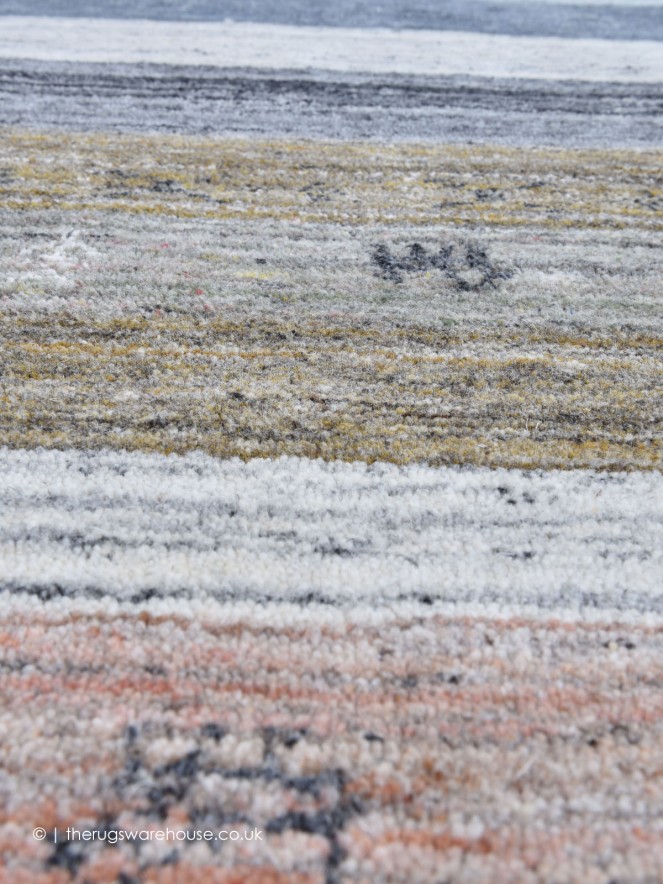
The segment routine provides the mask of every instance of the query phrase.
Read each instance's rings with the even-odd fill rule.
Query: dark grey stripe
[[[388,140],[438,140],[448,142],[489,142],[523,145],[602,146],[657,146],[663,143],[663,85],[519,81],[460,77],[359,76],[323,73],[302,75],[285,71],[267,72],[162,66],[88,64],[24,61],[0,62],[0,125],[127,132],[143,131]]]
[[[487,2],[481,0],[382,0],[379,4],[359,3],[355,0],[233,0],[29,0],[0,0],[0,14],[91,17],[188,21],[221,21],[228,18],[239,21],[318,26],[377,27],[473,31],[483,33],[574,38],[637,39],[663,40],[663,11],[657,6],[581,5],[560,5],[537,2]]]
[[[166,593],[157,585],[142,589],[120,599],[123,604],[142,604],[154,600],[213,600],[218,603],[242,602],[269,605],[325,606],[341,609],[352,609],[360,605],[375,605],[374,594],[357,592],[351,598],[341,597],[310,588],[283,596],[257,591],[240,583],[235,586],[202,592],[188,587]],[[561,609],[577,613],[626,611],[641,615],[663,614],[663,598],[631,590],[625,585],[611,595],[584,591],[581,580],[542,597],[534,593],[518,596],[518,608],[539,612],[555,612]],[[43,601],[58,599],[97,600],[117,597],[105,587],[92,584],[75,586],[47,581],[27,585],[0,580],[0,603],[4,594],[16,596],[34,596]],[[470,592],[445,590],[441,592],[405,592],[389,599],[390,604],[405,603],[422,605],[422,613],[430,614],[436,606],[461,605],[504,605],[503,591],[487,589]]]

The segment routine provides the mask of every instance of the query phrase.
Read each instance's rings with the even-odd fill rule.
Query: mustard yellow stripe
[[[515,349],[513,335],[476,335],[459,349],[452,336],[364,328],[358,333],[270,321],[255,321],[248,327],[212,320],[152,320],[105,323],[46,320],[3,324],[0,439],[14,447],[109,447],[168,452],[201,449],[218,456],[256,457],[286,454],[349,460],[479,464],[534,467],[660,468],[662,462],[663,388],[660,370],[660,340],[623,336],[610,348],[598,339],[593,350],[565,335],[523,335]]]
[[[627,228],[663,229],[662,151],[528,149],[484,146],[394,145],[205,139],[192,136],[43,133],[3,130],[0,139],[0,204],[9,209],[111,210],[116,212],[206,218],[277,219],[350,224],[427,224],[536,225],[549,228]]]

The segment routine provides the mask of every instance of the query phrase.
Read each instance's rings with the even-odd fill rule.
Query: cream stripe
[[[574,79],[594,81],[657,82],[663,78],[663,53],[660,43],[652,41],[575,40],[452,32],[305,27],[226,22],[167,22],[8,16],[3,18],[0,34],[0,57],[95,62],[141,62],[303,70],[313,68],[350,72],[418,74],[462,74],[500,77]]]

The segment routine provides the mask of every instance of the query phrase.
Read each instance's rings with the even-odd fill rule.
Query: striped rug
[[[392,0],[0,0],[0,881],[13,884],[403,882],[654,884],[663,880],[663,8],[659,0]]]

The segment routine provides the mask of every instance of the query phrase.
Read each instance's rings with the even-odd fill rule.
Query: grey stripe
[[[24,0],[0,0],[0,14],[142,19],[185,21],[221,21],[227,18],[240,21],[319,26],[378,27],[472,31],[482,33],[573,38],[634,39],[663,40],[663,15],[659,6],[583,5],[558,5],[536,2],[484,2],[480,0],[417,0],[413,3],[402,0],[381,0],[380,4],[358,3],[354,0],[336,0],[335,4],[324,0],[273,0],[31,0],[27,9]]]
[[[356,76],[321,72],[303,75],[285,71],[265,72],[165,66],[82,64],[59,62],[3,61],[0,67],[0,125],[128,132],[149,131],[361,139],[461,142],[471,141],[523,145],[608,146],[659,146],[663,141],[663,84],[603,84],[501,80],[461,77]]]

